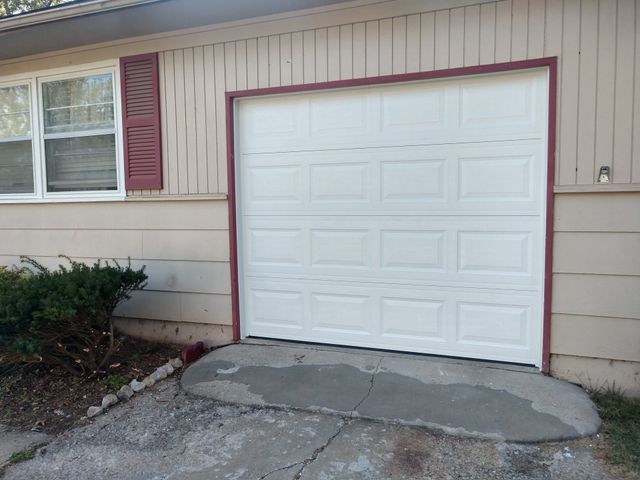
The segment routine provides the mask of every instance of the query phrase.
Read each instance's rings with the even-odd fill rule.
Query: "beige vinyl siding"
[[[593,387],[600,387],[615,380],[617,386],[627,390],[629,394],[640,396],[640,193],[556,194],[555,233],[554,237],[551,339],[552,371],[555,375]]]
[[[503,0],[495,2],[458,1],[418,2],[392,1],[301,16],[290,20],[257,22],[249,26],[169,34],[157,38],[57,55],[22,63],[0,62],[0,76],[29,68],[46,68],[150,51],[159,51],[164,189],[156,191],[129,191],[129,196],[207,195],[227,192],[225,113],[224,91],[310,83],[522,60],[550,56],[559,57],[559,77],[556,188],[599,191],[604,187],[594,184],[600,165],[610,165],[615,188],[640,189],[640,76],[639,20],[640,8],[635,0]],[[453,8],[441,8],[448,2]]]
[[[231,325],[231,302],[228,230],[228,214],[226,201],[143,201],[14,205],[2,205],[0,219],[0,264],[9,265],[18,263],[18,255],[27,255],[52,268],[67,261],[58,257],[62,253],[82,262],[92,262],[99,258],[113,259],[125,264],[130,257],[133,267],[145,265],[149,278],[147,287],[118,309],[117,316],[212,325]]]

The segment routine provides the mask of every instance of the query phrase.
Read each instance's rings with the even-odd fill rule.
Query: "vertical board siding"
[[[268,37],[269,63],[269,87],[276,87],[281,85],[280,47],[280,37],[276,35]],[[227,90],[234,91],[233,87]]]
[[[315,74],[316,70],[315,57],[316,50],[315,41],[315,31],[305,31],[303,34],[303,66],[304,64],[303,73],[304,83],[312,83],[316,82],[316,78]]]
[[[388,75],[393,73],[393,19],[385,19],[380,21],[379,30],[379,75]]]
[[[315,33],[315,56],[316,64],[315,68],[316,80],[318,82],[326,82],[328,78],[328,74],[327,39],[327,29],[318,29]],[[293,83],[299,83],[298,81]]]
[[[435,13],[431,12],[429,13],[421,14],[420,48],[420,67],[421,71],[430,71],[434,69],[435,55]]]
[[[412,15],[407,17],[406,32],[406,69],[407,73],[418,72],[420,69],[420,47],[421,43],[420,39],[421,27],[420,23],[421,19],[420,15]]]
[[[198,46],[161,52],[159,58],[164,186],[162,190],[134,190],[129,195],[215,194],[226,192],[224,91],[281,86],[504,62],[547,56],[559,56],[559,80],[556,185],[593,185],[600,165],[611,165],[614,184],[640,183],[640,9],[635,0],[501,0],[462,7],[397,16],[375,20],[276,33],[255,38],[241,38],[221,44]]]
[[[462,67],[464,62],[465,21],[465,8],[456,8],[451,11],[449,19],[449,46],[450,50],[449,63],[449,68],[455,68]]]
[[[393,19],[392,57],[392,69],[394,74],[399,74],[406,73],[406,60],[407,38],[407,17],[397,17]]]
[[[631,176],[631,159],[633,107],[633,95],[635,44],[634,37],[636,0],[618,0],[617,39],[616,47],[615,98],[614,137],[614,146],[612,168],[613,183],[628,183]]]
[[[581,10],[581,28],[584,33],[580,38],[580,55],[578,89],[578,109],[577,158],[581,160],[578,164],[576,184],[591,184],[594,180],[594,165],[595,159],[594,142],[596,126],[596,107],[597,65],[598,60],[597,49],[597,34],[587,34],[587,32],[598,32],[598,0],[583,0]]]
[[[578,90],[580,51],[580,0],[565,0],[562,31],[562,60],[560,68],[562,72],[563,91],[560,100],[560,113],[558,117],[562,139],[558,150],[561,161],[557,181],[562,184],[574,184],[576,180],[577,162],[578,98]],[[570,84],[573,88],[568,88]]]
[[[340,29],[340,80],[349,79],[353,78],[353,29],[352,25],[343,25]]]
[[[208,193],[207,138],[206,98],[206,85],[204,81],[204,51],[203,47],[196,47],[194,50],[194,78],[196,126],[196,175],[197,193],[204,194]]]
[[[280,35],[280,51],[281,85],[291,85],[292,72],[291,59],[291,34]]]
[[[327,32],[327,56],[328,68],[327,66],[328,74],[327,78],[329,81],[340,80],[340,27],[330,27]],[[305,80],[305,83],[310,83]]]
[[[480,33],[480,7],[476,5],[476,6],[467,7],[465,10],[464,25],[464,65],[466,66],[479,65]]]
[[[186,49],[184,55],[184,86],[185,90],[184,94],[185,102],[185,130],[187,162],[187,192],[190,194],[198,193],[197,143],[196,118],[195,83],[194,54],[194,49]]]
[[[616,1],[599,2],[598,39],[597,99],[596,106],[595,159],[593,176],[597,177],[597,171],[601,165],[611,165],[613,151],[614,113],[615,77],[615,55],[611,53],[615,51],[616,41],[617,9]]]
[[[353,78],[362,78],[366,76],[366,25],[363,23],[358,23],[353,25]],[[317,72],[318,79],[320,78]]]

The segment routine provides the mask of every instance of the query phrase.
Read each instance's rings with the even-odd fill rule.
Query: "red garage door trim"
[[[544,373],[548,373],[550,364],[550,333],[551,311],[553,223],[554,199],[553,189],[554,183],[556,136],[557,68],[557,57],[545,57],[545,58],[431,71],[316,83],[226,92],[226,130],[230,250],[233,336],[235,341],[240,340],[240,312],[237,230],[235,181],[234,132],[234,100],[243,97],[252,97],[343,88],[406,82],[502,72],[547,67],[549,72],[548,99],[548,122],[547,183],[545,245],[542,364],[541,369]]]

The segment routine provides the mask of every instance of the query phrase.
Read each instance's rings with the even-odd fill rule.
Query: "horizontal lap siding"
[[[640,157],[637,153],[640,143],[640,91],[636,49],[638,8],[633,0],[602,1],[594,0],[503,0],[492,2],[363,22],[340,24],[340,14],[335,15],[336,24],[328,27],[288,32],[165,51],[160,54],[163,149],[165,172],[164,188],[159,191],[130,191],[130,196],[226,193],[226,157],[224,110],[224,91],[288,85],[458,67],[552,56],[559,56],[558,138],[556,180],[558,186],[593,185],[600,165],[612,165],[613,182],[624,186],[640,180]]]
[[[130,260],[134,269],[145,265],[149,280],[144,292],[135,292],[132,299],[121,306],[116,313],[120,316],[182,322],[221,325],[230,325],[231,319],[230,274],[226,201],[147,201],[143,202],[73,203],[37,205],[3,205],[0,217],[0,265],[18,264],[18,255],[26,255],[51,268],[66,262],[57,255],[67,255],[79,261],[92,263],[99,258],[114,259],[124,265]]]
[[[595,366],[594,358],[630,362],[625,367],[629,372],[634,371],[640,376],[640,358],[640,250],[640,192],[634,193],[556,194],[555,233],[553,259],[554,266],[551,339],[552,369],[557,374],[576,381],[585,382],[577,373],[594,369],[591,374],[592,383],[606,380],[597,376],[609,370]],[[622,387],[632,387],[627,381]],[[640,385],[636,385],[636,391],[640,391]]]

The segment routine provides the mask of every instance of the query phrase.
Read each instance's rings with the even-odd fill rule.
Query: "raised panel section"
[[[528,155],[518,156],[486,156],[474,158],[459,158],[459,200],[467,202],[506,201],[530,201],[533,195],[532,180],[532,156]]]
[[[531,253],[530,249],[531,235],[527,232],[502,232],[480,231],[463,231],[458,233],[458,271],[469,273],[530,274]]]
[[[251,229],[249,232],[249,246],[248,250],[250,254],[249,261],[250,264],[266,264],[272,266],[302,266],[302,247],[301,230],[293,229]]]
[[[303,317],[303,296],[301,292],[289,291],[252,289],[250,293],[251,300],[250,301],[252,316],[252,321],[258,328],[271,327],[294,329],[301,329]]]
[[[311,136],[323,136],[335,134],[343,135],[348,134],[356,134],[363,133],[367,128],[368,117],[367,113],[367,95],[362,93],[358,94],[342,94],[324,95],[319,98],[311,100],[309,105],[310,113],[310,126]]]
[[[458,343],[501,347],[507,345],[512,348],[526,348],[529,339],[528,328],[530,316],[530,308],[526,306],[458,302],[457,339]]]
[[[446,124],[446,92],[444,88],[431,88],[421,85],[401,88],[395,87],[381,90],[381,121],[383,131],[401,130],[403,134],[408,130],[420,129],[424,131],[426,129],[444,128]]]
[[[367,201],[369,193],[368,188],[368,165],[365,163],[358,163],[354,164],[336,164],[310,165],[310,181],[311,189],[310,194],[312,202],[362,201]]]
[[[536,123],[535,112],[535,83],[529,78],[513,78],[508,82],[498,82],[494,76],[480,80],[474,81],[468,81],[462,84],[460,91],[460,122],[462,127],[496,127],[507,126],[511,127],[515,124],[531,125]]]
[[[432,232],[416,231],[395,231],[389,230],[381,232],[381,269],[386,270],[390,269],[397,270],[430,270],[443,271],[445,267],[445,232],[441,231]]]
[[[278,202],[297,203],[302,201],[300,188],[302,179],[301,172],[301,167],[296,165],[275,165],[271,166],[253,166],[248,168],[247,182],[248,181],[247,189],[249,201],[256,202]]]
[[[290,102],[280,102],[275,99],[267,98],[252,101],[242,112],[240,127],[248,134],[244,138],[255,141],[259,144],[261,138],[270,137],[291,138],[295,138],[300,135],[300,123],[298,120],[298,103]],[[244,144],[243,148],[250,145]]]
[[[424,202],[443,201],[445,193],[445,159],[431,159],[427,160],[395,161],[381,161],[381,194],[382,202],[402,202],[413,201]]]
[[[363,268],[367,268],[370,263],[370,256],[369,233],[365,230],[311,230],[311,263],[313,267]]]
[[[433,301],[397,298],[382,298],[381,305],[381,315],[382,337],[420,338],[440,341],[444,341],[444,301]]]
[[[369,313],[370,309],[370,300],[368,296],[324,294],[315,293],[311,295],[311,306],[312,330],[323,330],[331,332],[341,332],[360,335],[365,335],[369,334],[370,321]]]

